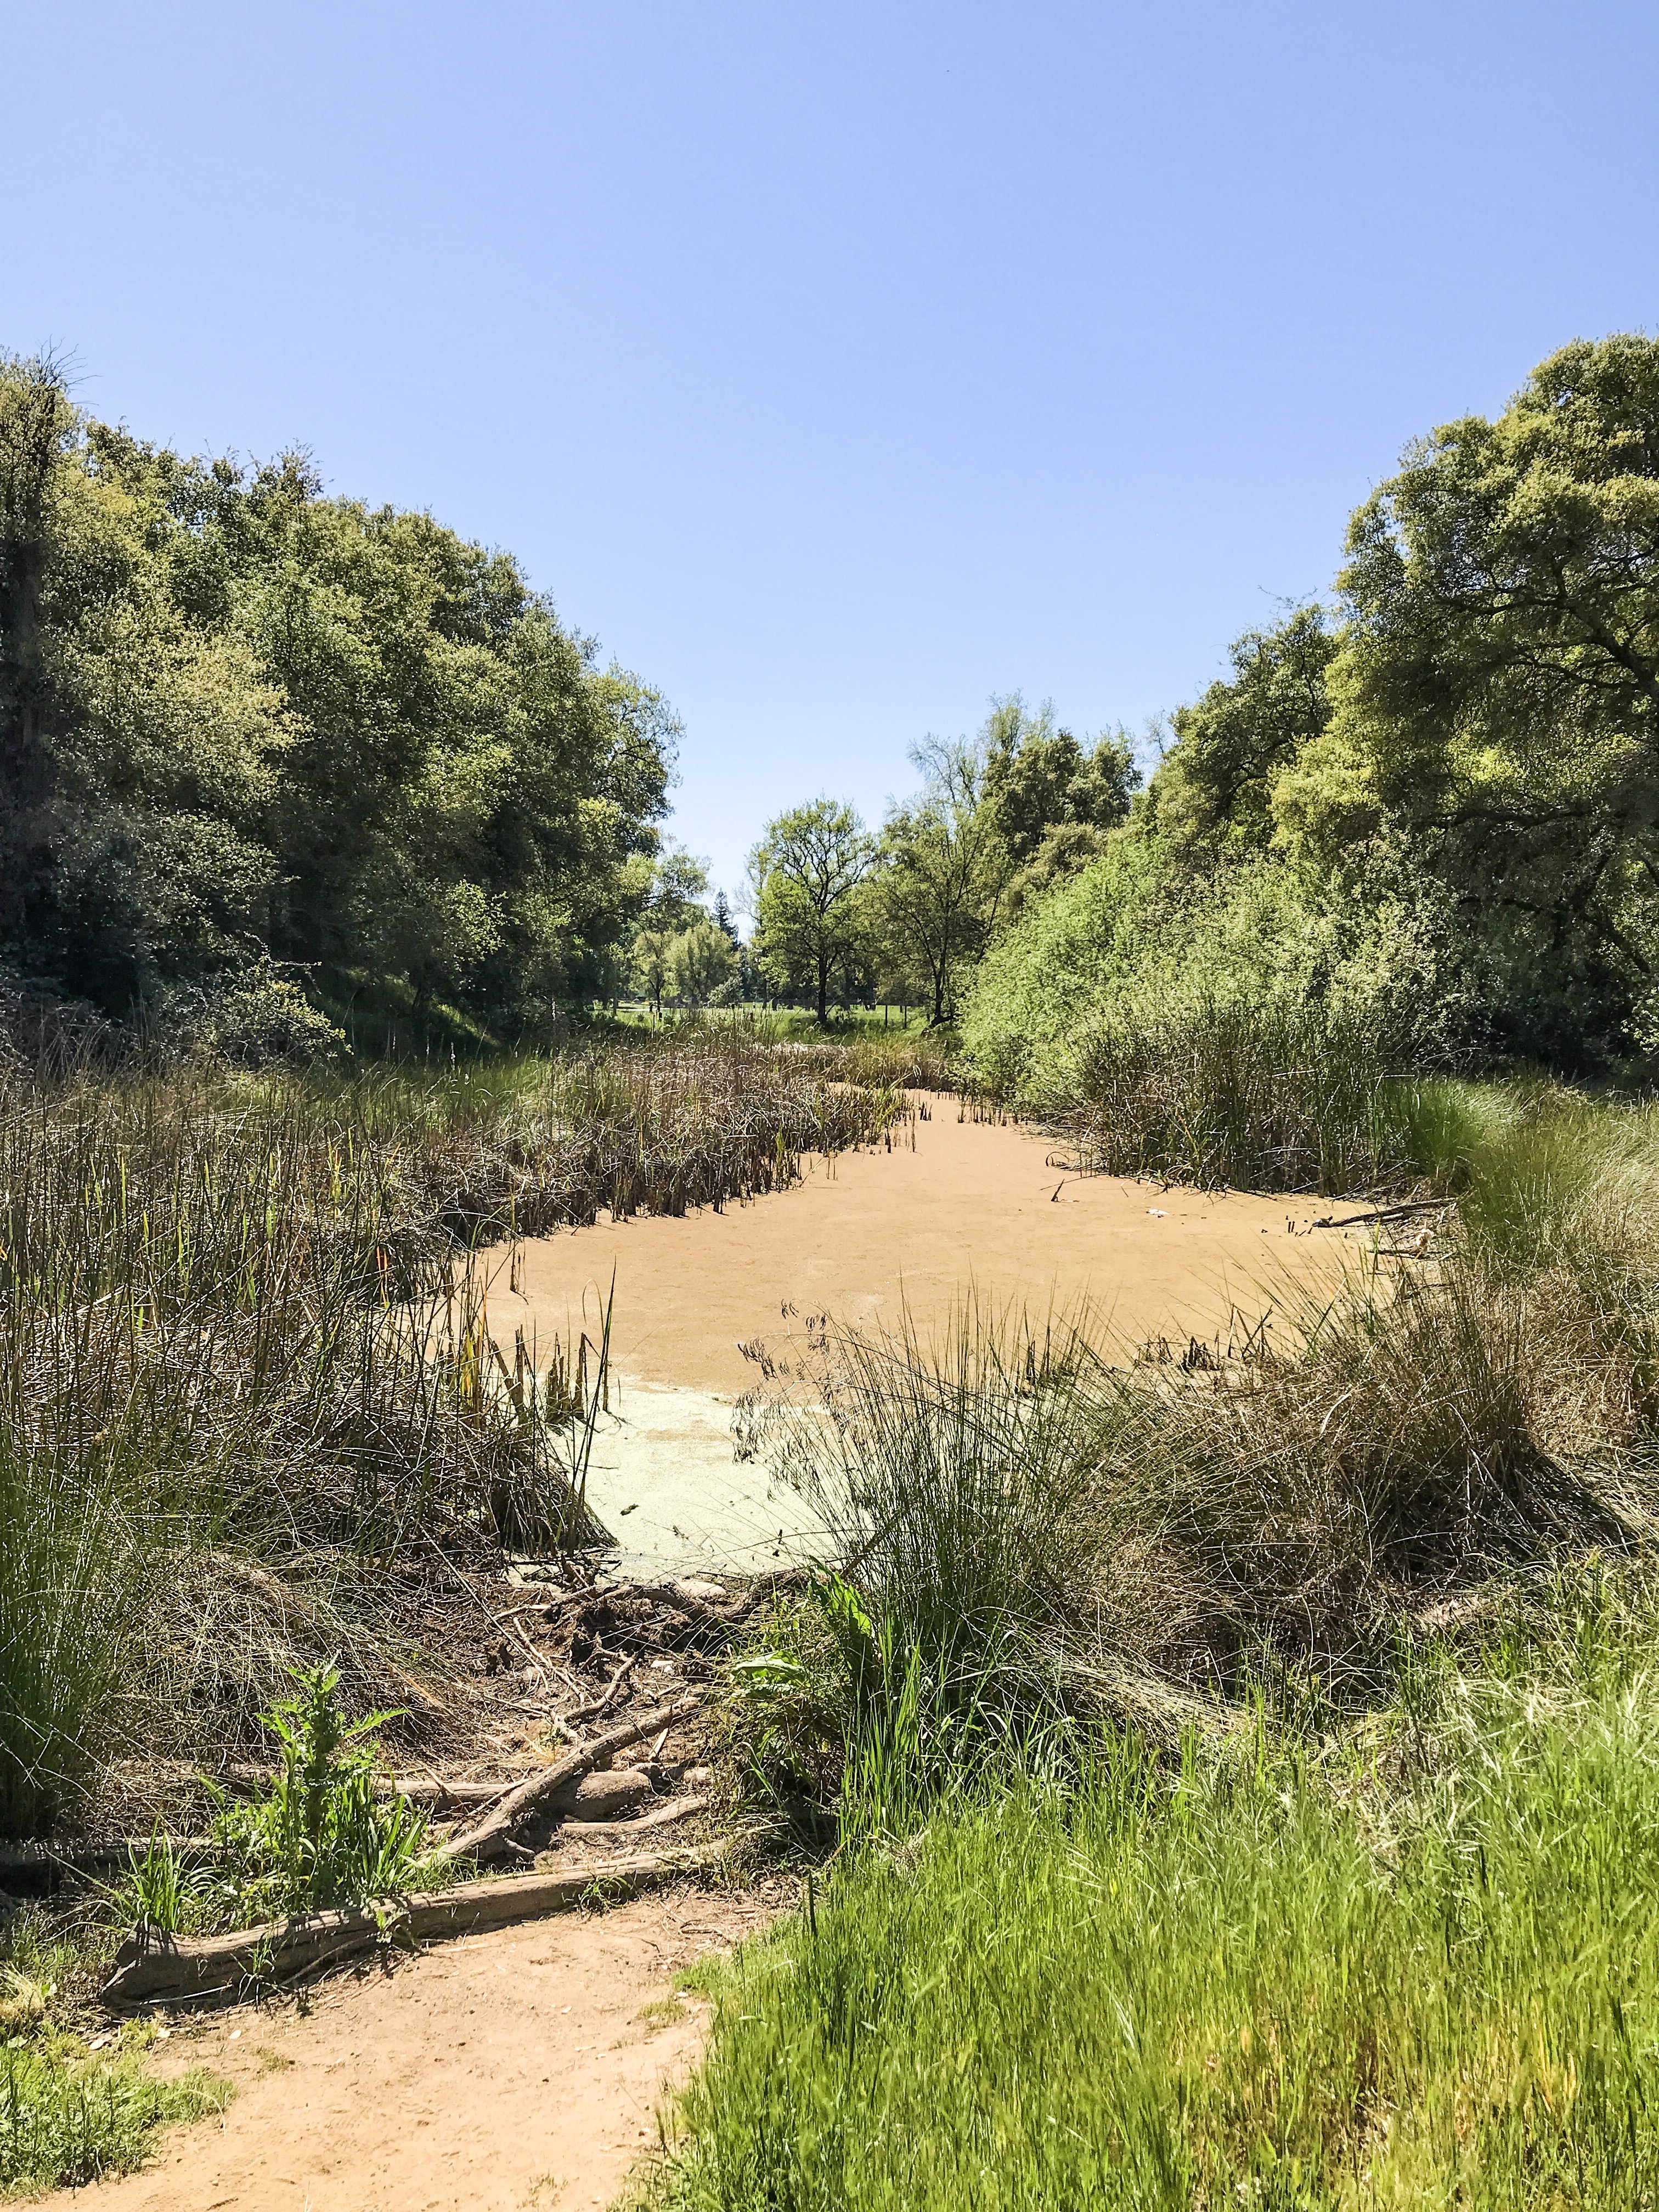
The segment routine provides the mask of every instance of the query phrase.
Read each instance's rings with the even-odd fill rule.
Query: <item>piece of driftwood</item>
[[[470,1858],[482,1865],[493,1864],[514,1850],[514,1832],[532,1812],[550,1803],[584,1775],[605,1764],[615,1753],[696,1713],[702,1699],[696,1694],[686,1694],[602,1733],[580,1747],[572,1750],[514,1787],[478,1825],[452,1838],[447,1846],[447,1855],[457,1859]]]
[[[581,1822],[579,1832],[583,1841],[597,1838],[629,1838],[675,1824],[708,1808],[712,1801],[706,1794],[665,1801],[658,1808],[629,1820]]]
[[[650,1776],[638,1769],[612,1767],[585,1774],[554,1796],[552,1808],[565,1820],[580,1824],[608,1820],[628,1808],[642,1804],[655,1795]]]
[[[425,1810],[439,1812],[474,1809],[496,1802],[526,1778],[520,1774],[501,1779],[446,1781],[438,1777],[410,1776],[398,1778],[392,1786],[395,1795]]]
[[[1449,1210],[1451,1202],[1442,1198],[1430,1200],[1406,1202],[1368,1209],[1342,1217],[1326,1216],[1315,1218],[1310,1225],[1315,1228],[1339,1228],[1370,1222],[1383,1222],[1407,1218],[1420,1214]]]
[[[731,1853],[739,1838],[715,1844],[617,1858],[609,1863],[474,1882],[378,1905],[330,1911],[204,1938],[179,1938],[143,1930],[123,1943],[101,1995],[113,2005],[196,2002],[235,1995],[251,1983],[280,1983],[387,1943],[436,1941],[571,1909],[592,1897],[628,1893],[656,1881],[714,1867]]]
[[[125,1866],[131,1851],[142,1859],[152,1839],[148,1837],[128,1838],[124,1836],[96,1839],[79,1838],[52,1843],[33,1842],[0,1845],[0,1875],[64,1871],[78,1872]],[[198,1852],[212,1847],[209,1840],[177,1837],[166,1839],[177,1852]]]
[[[559,1717],[562,1726],[568,1729],[603,1717],[611,1710],[625,1689],[631,1686],[631,1676],[638,1662],[637,1658],[630,1657],[623,1661],[614,1672],[605,1690],[599,1698]]]
[[[438,1778],[410,1777],[399,1778],[393,1786],[396,1795],[420,1808],[436,1813],[472,1811],[495,1805],[529,1778],[520,1774],[503,1779],[443,1781]],[[567,1817],[580,1820],[586,1817],[586,1807],[602,1808],[592,1815],[600,1819],[621,1804],[635,1802],[653,1792],[649,1777],[630,1769],[592,1773],[580,1777],[556,1796],[554,1806]]]
[[[772,1571],[754,1578],[740,1594],[726,1605],[717,1605],[696,1594],[684,1579],[643,1579],[618,1583],[597,1594],[603,1601],[641,1597],[663,1605],[702,1626],[728,1626],[744,1620],[768,1597],[784,1590],[806,1586],[808,1577],[801,1569],[784,1569]]]

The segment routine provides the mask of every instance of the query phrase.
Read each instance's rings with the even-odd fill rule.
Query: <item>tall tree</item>
[[[1057,726],[1051,702],[1032,713],[1016,693],[994,700],[979,738],[984,752],[984,799],[1008,856],[1010,876],[1001,903],[1004,917],[1012,919],[1027,901],[1098,854],[1107,834],[1128,817],[1131,793],[1139,781],[1131,741],[1121,729],[1104,734],[1086,748],[1072,732]]]
[[[15,940],[43,887],[49,804],[55,781],[49,720],[51,686],[43,605],[57,480],[77,428],[61,373],[52,362],[0,359],[0,947]]]
[[[761,961],[773,978],[787,985],[797,973],[809,975],[819,1022],[826,1020],[831,976],[854,942],[858,920],[854,893],[873,861],[874,847],[856,810],[848,804],[823,797],[781,814],[770,823],[750,858]]]
[[[424,1003],[445,994],[489,1024],[529,1029],[613,972],[647,890],[678,726],[660,698],[567,630],[508,556],[471,545],[428,518],[328,497],[301,454],[254,470],[185,459],[76,414],[50,368],[0,362],[0,950],[31,971],[118,1012],[276,962],[293,964],[325,994],[382,986]]]
[[[879,933],[905,963],[925,980],[936,1024],[952,1017],[961,969],[983,951],[1009,872],[1009,855],[997,806],[987,801],[986,744],[930,738],[910,750],[909,758],[925,781],[916,800],[890,813],[882,835],[879,868],[871,880],[869,897]]]
[[[1031,714],[1017,693],[994,700],[979,741],[983,757],[983,795],[996,814],[996,825],[1014,867],[1024,867],[1034,859],[1047,833],[1056,828],[1076,824],[1104,832],[1127,817],[1131,793],[1139,781],[1131,742],[1121,730],[1106,733],[1087,750],[1071,732],[1057,726],[1050,702]]]
[[[669,844],[658,854],[647,908],[647,918],[652,926],[682,930],[707,917],[707,903],[709,890],[709,863],[676,844]]]
[[[1619,1003],[1659,992],[1659,341],[1626,336],[1567,346],[1541,364],[1496,421],[1468,416],[1434,431],[1354,515],[1340,584],[1350,615],[1329,676],[1330,726],[1278,780],[1273,804],[1281,836],[1300,852],[1327,860],[1389,822],[1401,823],[1456,896],[1518,1000],[1505,1020],[1527,1030],[1531,1049],[1555,1050],[1620,1018]]]
[[[1299,606],[1275,629],[1248,630],[1231,646],[1231,678],[1212,684],[1195,703],[1178,709],[1173,719],[1176,741],[1153,779],[1153,810],[1159,828],[1186,843],[1206,848],[1213,857],[1267,849],[1273,834],[1273,793],[1277,779],[1324,730],[1331,714],[1327,679],[1338,641],[1322,607]]]
[[[737,968],[737,952],[730,939],[710,921],[698,920],[690,924],[674,939],[671,953],[671,974],[675,994],[683,1003],[696,1008],[705,1005]]]

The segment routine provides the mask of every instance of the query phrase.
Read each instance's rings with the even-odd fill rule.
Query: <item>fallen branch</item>
[[[605,1690],[599,1698],[586,1705],[575,1708],[562,1717],[555,1717],[562,1729],[603,1717],[612,1709],[628,1678],[638,1662],[636,1658],[629,1657],[618,1666]]]
[[[425,1810],[440,1812],[459,1808],[474,1808],[495,1803],[525,1778],[521,1774],[502,1779],[443,1781],[441,1778],[399,1777],[390,1785],[392,1794]]]
[[[247,1983],[283,1981],[392,1942],[436,1941],[574,1908],[592,1897],[629,1893],[653,1881],[708,1869],[727,1857],[743,1838],[667,1854],[639,1855],[555,1873],[540,1873],[469,1883],[409,1899],[319,1914],[204,1938],[183,1939],[146,1930],[123,1943],[101,1996],[109,2003],[124,2006],[156,2002],[191,2002],[238,1994]]]
[[[700,1696],[690,1693],[601,1734],[582,1747],[574,1749],[516,1786],[502,1800],[488,1818],[471,1830],[450,1838],[447,1856],[489,1865],[507,1853],[514,1831],[524,1820],[574,1782],[605,1762],[617,1751],[691,1716],[700,1707]]]
[[[786,1589],[805,1587],[809,1578],[800,1569],[785,1569],[757,1577],[734,1602],[720,1607],[687,1594],[681,1583],[671,1579],[641,1580],[616,1585],[602,1593],[605,1601],[637,1596],[660,1602],[700,1626],[731,1626],[745,1620],[765,1599]]]
[[[1404,1218],[1418,1214],[1448,1210],[1453,1202],[1443,1199],[1405,1203],[1370,1209],[1344,1217],[1322,1217],[1314,1220],[1310,1226],[1323,1229],[1338,1228],[1370,1222],[1379,1222]]]
[[[503,1624],[520,1643],[533,1668],[550,1692],[553,1687],[552,1677],[547,1667],[531,1643],[527,1633],[520,1625],[516,1614],[506,1618]]]
[[[672,1578],[632,1581],[607,1589],[602,1595],[602,1601],[609,1603],[619,1598],[642,1597],[663,1605],[701,1626],[724,1625],[727,1613],[701,1599],[687,1595]]]
[[[665,1605],[701,1626],[728,1625],[743,1620],[768,1596],[787,1589],[805,1587],[809,1578],[802,1570],[792,1568],[775,1571],[756,1577],[732,1603],[721,1607],[687,1594],[678,1578],[656,1578],[617,1582],[602,1588],[593,1585],[556,1593],[544,1601],[537,1600],[548,1614],[585,1603],[601,1605],[640,1596]]]
[[[33,1842],[0,1846],[0,1875],[58,1871],[78,1872],[125,1866],[132,1854],[141,1861],[157,1838],[148,1835],[48,1843]],[[217,1848],[211,1838],[171,1836],[158,1838],[176,1854],[195,1856],[211,1852]]]
[[[576,1831],[584,1841],[592,1838],[624,1838],[673,1825],[708,1808],[713,1801],[706,1794],[668,1801],[658,1808],[635,1820],[582,1822]]]

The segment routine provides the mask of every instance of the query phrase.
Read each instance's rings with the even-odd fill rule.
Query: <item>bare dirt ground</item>
[[[739,1896],[686,1886],[608,1910],[495,1931],[318,1985],[305,2002],[234,2008],[176,2026],[159,2051],[158,2073],[204,2064],[238,2085],[224,2116],[172,2134],[143,2173],[74,2193],[73,2203],[104,2212],[564,2212],[609,2204],[656,2138],[655,2111],[665,2087],[684,2077],[700,2047],[708,2008],[673,1989],[676,1970],[754,1931],[787,1899],[781,1884]],[[72,2193],[59,2191],[42,2203],[68,2208]]]

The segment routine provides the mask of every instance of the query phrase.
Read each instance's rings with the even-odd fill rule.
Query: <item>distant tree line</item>
[[[85,416],[50,362],[0,361],[0,980],[177,1030],[197,1022],[255,1052],[313,1042],[348,1018],[536,1039],[575,1009],[639,995],[658,1008],[780,998],[814,1009],[902,999],[994,1059],[1078,1037],[1112,1005],[1231,994],[1371,1005],[1419,1054],[1516,1055],[1587,1066],[1659,1053],[1659,341],[1619,337],[1569,346],[1542,364],[1495,421],[1471,416],[1434,430],[1355,514],[1333,603],[1301,605],[1234,643],[1229,674],[1176,714],[1145,788],[1121,729],[1082,739],[1017,695],[996,700],[977,735],[919,744],[915,793],[873,828],[829,795],[780,814],[751,854],[748,943],[702,863],[659,839],[678,728],[661,697],[564,626],[514,563],[417,514],[328,495],[301,454],[257,467],[183,458]]]
[[[121,1016],[231,1006],[274,1030],[360,1002],[426,1020],[440,1007],[488,1033],[540,1035],[573,1003],[612,994],[650,890],[678,726],[661,698],[567,628],[507,554],[486,550],[422,514],[327,495],[302,454],[259,466],[184,459],[83,415],[50,362],[0,361],[0,962],[17,977]]]
[[[1018,694],[994,700],[985,725],[975,738],[926,738],[909,752],[921,786],[872,833],[849,805],[822,797],[787,811],[769,826],[750,860],[756,925],[751,952],[757,974],[772,994],[811,1006],[822,1021],[833,1006],[875,1000],[921,1006],[935,1023],[952,1019],[963,984],[997,932],[1051,882],[1083,866],[1128,816],[1139,777],[1130,739],[1119,729],[1085,744],[1056,724],[1050,704],[1031,713]]]

